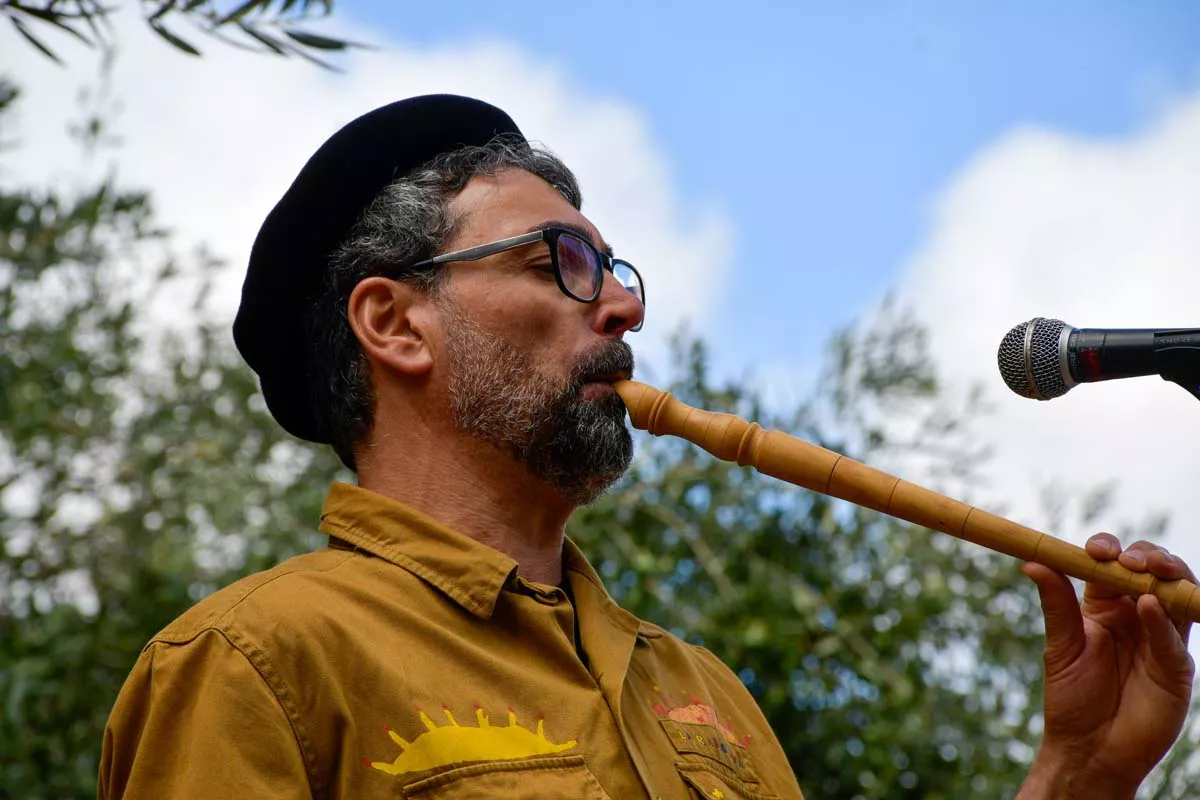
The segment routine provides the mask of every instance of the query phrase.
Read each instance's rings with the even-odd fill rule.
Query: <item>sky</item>
[[[1173,519],[1168,544],[1200,565],[1200,498],[1190,487],[1199,466],[1200,408],[1183,390],[1151,377],[1080,388],[1051,403],[1035,403],[1008,393],[995,369],[995,350],[1006,330],[1035,316],[1057,317],[1081,327],[1196,327],[1200,316],[1200,5],[1186,0],[941,3],[572,3],[553,8],[520,0],[500,4],[460,0],[421,3],[338,2],[334,20],[313,27],[376,46],[338,60],[342,73],[236,51],[200,38],[203,60],[175,53],[123,11],[116,24],[123,47],[111,75],[122,147],[85,169],[115,169],[125,183],[148,187],[181,242],[206,242],[230,263],[218,302],[232,316],[249,245],[262,219],[310,153],[337,127],[373,107],[409,95],[443,90],[479,96],[508,110],[525,132],[563,156],[581,178],[587,214],[647,279],[648,319],[634,346],[651,382],[665,377],[665,338],[683,322],[712,346],[716,374],[750,379],[776,399],[803,396],[831,331],[869,313],[887,293],[899,294],[931,332],[931,348],[949,392],[981,383],[993,409],[974,426],[995,455],[973,497],[1035,527],[1048,521],[1038,498],[1115,480],[1119,488],[1110,528],[1159,510]],[[68,68],[54,66],[6,29],[0,32],[0,69],[27,85],[18,126],[5,136],[20,142],[19,158],[4,158],[2,181],[79,183],[83,162],[65,159],[64,131],[78,89],[96,80],[95,56],[59,38]],[[1079,543],[1084,530],[1054,531]]]

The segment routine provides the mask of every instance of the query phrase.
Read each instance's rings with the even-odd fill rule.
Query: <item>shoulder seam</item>
[[[275,699],[289,724],[306,769],[311,796],[317,796],[314,787],[319,781],[316,765],[310,756],[311,744],[306,748],[307,734],[301,730],[297,715],[284,698],[290,694],[266,658],[265,654],[250,643],[240,644],[231,637],[229,631],[210,625],[196,630],[193,635],[185,639],[173,640],[155,639],[148,643],[143,651],[143,656],[149,658],[153,664],[156,647],[176,647],[185,646],[199,639],[201,635],[210,632],[224,638],[231,648],[241,655],[254,670]],[[261,662],[247,652],[247,647],[254,650]],[[268,677],[267,673],[274,674],[279,685]]]
[[[315,760],[315,750],[311,738],[302,723],[294,701],[292,692],[269,661],[265,652],[254,643],[232,631],[211,627],[206,630],[212,630],[223,636],[235,650],[239,652],[255,670],[275,698],[289,723],[308,773],[310,794],[314,797],[319,796],[318,788],[321,784],[319,768]]]
[[[224,619],[248,598],[259,590],[280,579],[302,571],[296,567],[274,575],[248,589],[214,619],[214,625]],[[353,552],[343,553],[343,557],[328,566],[321,569],[303,571],[316,573],[332,571],[354,556]]]
[[[196,627],[190,629],[184,625],[180,630],[176,628],[181,619],[185,618],[207,600],[202,600],[153,636],[146,646],[157,643],[172,644],[181,644],[192,640],[206,629],[224,630],[227,618],[250,597],[261,589],[282,578],[302,572],[317,573],[332,571],[354,556],[354,552],[346,552],[332,564],[316,570],[288,569],[243,589],[228,605],[219,611],[215,609],[207,615],[202,616],[194,623]]]

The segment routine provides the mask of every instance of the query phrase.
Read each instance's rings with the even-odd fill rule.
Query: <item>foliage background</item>
[[[151,198],[107,180],[75,193],[0,188],[0,705],[0,797],[93,796],[101,734],[111,703],[143,643],[185,607],[236,578],[323,543],[314,526],[329,481],[347,478],[329,451],[294,441],[276,426],[206,297],[218,264],[202,252],[180,257],[155,222]],[[737,671],[765,710],[810,796],[826,798],[990,798],[1012,796],[1037,745],[1041,623],[1034,591],[1011,561],[942,536],[717,462],[686,443],[640,437],[636,466],[617,488],[577,515],[570,528],[625,607],[713,650]],[[786,413],[769,410],[747,381],[721,385],[708,376],[705,343],[681,331],[676,340],[669,388],[687,403],[756,419],[870,463],[918,467],[934,486],[970,491],[973,471],[986,456],[974,446],[971,425],[986,413],[978,397],[945,397],[929,362],[923,329],[901,310],[885,303],[875,314],[833,335],[818,391]],[[1189,797],[1200,787],[1193,725],[1143,792],[1147,798]],[[193,322],[167,332],[146,329],[139,314],[165,293],[187,297]],[[1091,524],[1105,510],[1102,490],[1078,499],[1080,524]],[[19,94],[7,84],[0,92],[0,125]],[[101,121],[80,127],[85,147],[100,140]]]

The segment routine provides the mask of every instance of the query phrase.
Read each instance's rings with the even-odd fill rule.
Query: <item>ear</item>
[[[347,309],[348,321],[370,362],[383,364],[402,374],[416,376],[426,374],[433,367],[433,354],[428,336],[429,302],[428,294],[407,283],[379,277],[370,277],[358,283],[351,293]]]

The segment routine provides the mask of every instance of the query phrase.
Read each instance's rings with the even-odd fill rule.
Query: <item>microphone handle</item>
[[[1158,374],[1155,352],[1155,330],[1149,329],[1114,330],[1110,329],[1075,329],[1070,333],[1066,348],[1069,368],[1072,376],[1077,382],[1093,382]]]

